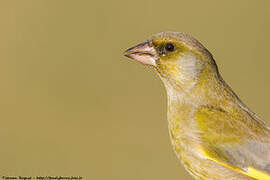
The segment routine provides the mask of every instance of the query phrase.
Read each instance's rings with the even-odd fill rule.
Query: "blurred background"
[[[166,114],[166,92],[157,75],[150,69],[123,56],[124,50],[145,40],[154,33],[168,30],[186,32],[200,40],[213,54],[224,78],[247,105],[263,119],[270,119],[270,101],[269,64],[270,20],[269,1],[249,1],[245,0],[209,1],[178,0],[170,1],[143,0],[131,1],[120,0],[114,1],[83,0],[77,1],[59,0],[55,1],[41,0],[2,0],[0,4],[0,109],[0,160],[0,175],[22,175],[81,176],[85,179],[138,180],[153,179],[157,180],[172,179],[192,180],[174,155],[168,136]]]

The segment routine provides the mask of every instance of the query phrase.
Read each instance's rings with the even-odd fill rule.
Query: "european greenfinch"
[[[265,121],[256,116],[237,96],[222,78],[218,70],[216,63],[211,54],[199,41],[187,34],[175,32],[163,32],[154,35],[147,41],[131,48],[125,51],[125,56],[131,58],[151,67],[156,71],[163,83],[167,91],[168,107],[167,117],[170,137],[175,153],[186,169],[195,179],[228,180],[238,180],[249,179],[270,180],[270,125]]]

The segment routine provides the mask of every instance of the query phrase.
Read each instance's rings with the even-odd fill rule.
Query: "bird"
[[[206,180],[250,180],[254,179],[265,180],[270,180],[270,126],[268,122],[259,117],[243,103],[229,85],[222,78],[212,54],[199,41],[188,34],[184,33],[168,31],[169,32],[161,32],[153,35],[144,42],[130,48],[124,52],[124,56],[132,59],[152,68],[157,73],[164,85],[167,95],[167,116],[169,135],[173,149],[177,157],[184,167],[195,179]]]

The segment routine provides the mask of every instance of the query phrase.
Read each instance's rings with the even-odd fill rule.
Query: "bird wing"
[[[210,160],[228,168],[246,175],[253,178],[263,180],[270,180],[270,146],[269,139],[270,141],[269,131],[265,126],[248,114],[249,113],[238,109],[228,112],[221,108],[203,107],[199,109],[195,115],[195,121],[200,133],[202,141],[201,148],[200,150],[203,156]]]

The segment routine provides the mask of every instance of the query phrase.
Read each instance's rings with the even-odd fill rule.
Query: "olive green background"
[[[149,1],[141,0],[132,1],[72,0],[1,0],[0,5],[0,123],[0,175],[21,175],[82,176],[86,179],[137,180],[192,179],[179,163],[171,148],[167,130],[166,113],[166,92],[159,78],[151,69],[122,56],[124,50],[146,40],[151,34],[167,30],[187,32],[199,39],[214,55],[222,75],[246,104],[264,119],[270,119],[269,102],[270,98],[269,67],[270,18],[269,1],[257,1],[237,0],[222,1],[206,0],[202,1],[188,0],[161,1],[153,0]]]

